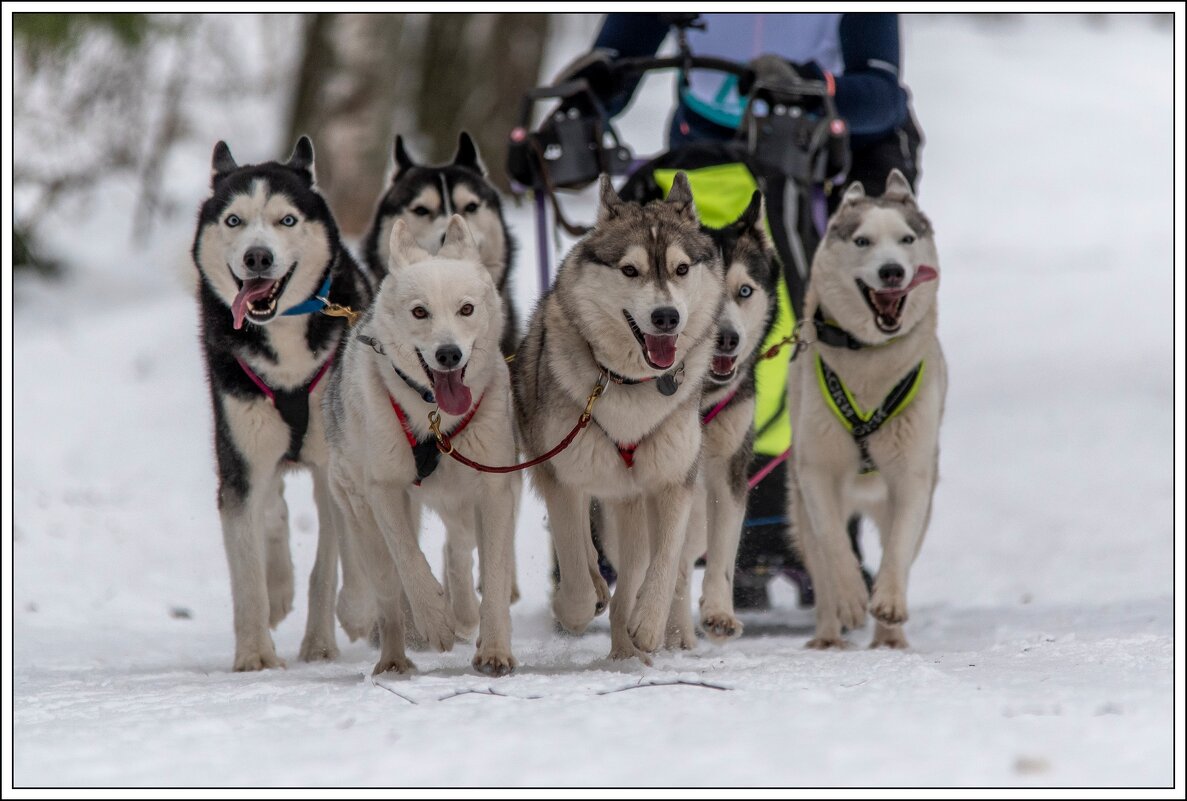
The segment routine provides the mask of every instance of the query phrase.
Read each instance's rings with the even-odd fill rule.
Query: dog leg
[[[835,614],[841,625],[853,629],[864,624],[869,595],[846,530],[848,511],[842,508],[838,480],[826,471],[805,469],[801,466],[797,471],[803,505],[810,523],[809,531],[823,556],[822,575],[820,580],[813,576],[814,585],[817,589],[818,629],[820,617]],[[832,584],[822,599],[818,593],[825,583]]]
[[[457,507],[439,510],[439,515],[445,524],[446,534],[443,552],[443,586],[455,620],[457,635],[468,640],[479,626],[479,601],[474,588],[473,555],[476,548],[474,510],[468,503]]]
[[[787,486],[788,516],[791,523],[791,535],[793,543],[800,553],[814,585],[816,597],[816,635],[807,643],[807,647],[815,649],[842,648],[848,645],[842,635],[842,629],[835,598],[835,589],[828,563],[818,538],[812,530],[811,524],[797,479],[795,467],[792,463],[788,471]]]
[[[367,483],[367,496],[376,520],[399,571],[401,582],[408,597],[416,627],[434,650],[450,651],[456,639],[454,626],[443,588],[434,576],[418,542],[417,532],[413,527],[412,503],[404,487],[393,482],[371,478]]]
[[[708,520],[706,564],[700,608],[702,629],[711,640],[721,643],[741,635],[744,625],[734,616],[733,599],[733,582],[738,548],[745,511],[745,486],[736,492],[723,477],[709,473],[707,492],[708,496],[707,513]]]
[[[266,536],[266,578],[269,601],[269,625],[273,630],[292,610],[295,588],[294,573],[289,543],[288,509],[284,497],[284,481],[277,475],[274,487],[262,488],[261,494],[268,501],[263,513]]]
[[[708,523],[708,517],[701,512],[707,508],[707,496],[704,485],[699,482],[694,490],[693,511],[690,515],[687,534],[678,565],[677,580],[665,634],[665,648],[690,650],[695,648],[697,641],[691,606],[691,580],[696,559],[705,552]]]
[[[546,468],[535,471],[534,482],[547,507],[549,524],[560,574],[552,605],[554,615],[565,629],[574,634],[582,633],[591,620],[605,608],[599,605],[599,594],[590,572],[588,551],[592,544],[589,528],[588,504],[581,493],[557,481]]]
[[[642,496],[622,501],[602,501],[602,526],[613,531],[611,539],[616,543],[617,561],[617,581],[610,603],[611,659],[622,660],[638,656],[647,665],[652,664],[649,655],[635,646],[628,631],[631,612],[648,564],[650,550],[646,507]]]
[[[898,627],[909,618],[906,598],[909,570],[920,548],[930,517],[932,494],[935,484],[935,469],[931,468],[923,471],[902,471],[887,476],[891,513],[887,522],[878,521],[883,551],[870,605],[871,615],[888,627]]]
[[[510,609],[514,579],[514,539],[517,504],[509,492],[508,480],[491,480],[488,484],[485,500],[471,518],[477,529],[480,577],[483,590],[480,609],[481,623],[476,651],[472,664],[477,672],[496,677],[507,675],[518,665],[511,651],[511,624]]]
[[[284,662],[277,657],[269,629],[269,599],[266,575],[265,548],[262,514],[253,510],[253,494],[250,490],[245,498],[232,500],[222,497],[220,505],[220,515],[232,586],[233,611],[236,646],[233,667],[234,671],[251,671],[284,666]]]
[[[343,485],[335,475],[335,468],[331,465],[329,472],[329,484],[333,502],[332,509],[339,521],[337,528],[342,566],[342,586],[337,597],[337,618],[352,642],[364,638],[370,638],[375,630],[378,614],[373,591],[358,552],[355,530],[358,524]]]
[[[648,519],[651,537],[651,557],[643,583],[630,616],[628,628],[630,637],[635,646],[646,653],[654,652],[662,642],[667,616],[675,589],[677,566],[684,543],[692,501],[692,486],[678,484],[664,487],[647,497]]]
[[[334,660],[339,654],[336,643],[334,620],[338,565],[338,546],[342,527],[341,516],[333,500],[326,471],[323,467],[313,465],[311,469],[319,522],[317,553],[309,584],[309,607],[306,629],[299,654],[302,661]]]

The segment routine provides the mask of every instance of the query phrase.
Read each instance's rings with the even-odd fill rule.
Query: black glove
[[[592,93],[605,107],[623,88],[616,72],[612,67],[612,62],[617,56],[617,52],[609,49],[595,49],[579,57],[560,71],[554,83],[558,83],[580,79],[584,79],[588,84]]]
[[[786,61],[782,57],[772,54],[763,54],[749,62],[748,66],[752,72],[751,76],[740,78],[738,84],[739,94],[747,95],[756,83],[760,83],[773,88],[790,88],[800,80],[820,80],[824,74],[814,62],[795,63]]]

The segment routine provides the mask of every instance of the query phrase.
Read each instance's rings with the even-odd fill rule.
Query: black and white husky
[[[368,282],[339,240],[339,233],[326,202],[314,187],[314,152],[309,138],[301,137],[288,161],[238,166],[224,141],[214,147],[212,163],[212,193],[201,207],[192,255],[200,276],[198,287],[202,342],[213,405],[218,482],[218,504],[231,576],[236,644],[234,670],[243,671],[283,666],[269,633],[290,611],[295,591],[282,478],[290,467],[311,468],[319,518],[318,551],[310,582],[309,616],[300,654],[302,660],[333,659],[337,654],[334,627],[339,525],[326,478],[327,455],[320,399],[331,364],[348,325],[344,318],[321,315],[326,302],[359,310],[369,303]]]
[[[711,640],[723,641],[740,635],[743,627],[734,614],[733,597],[734,570],[749,490],[747,470],[753,455],[755,403],[755,369],[762,354],[761,347],[776,317],[778,269],[773,247],[764,230],[764,205],[761,193],[756,191],[744,213],[733,223],[721,229],[704,229],[716,244],[723,260],[726,299],[718,318],[716,344],[704,385],[700,408],[703,436],[700,474],[666,639],[668,647],[692,648],[695,642],[688,587],[695,557],[705,553],[706,561],[700,604],[700,627]]]
[[[403,219],[417,244],[431,254],[440,248],[449,218],[456,213],[462,216],[477,245],[483,264],[490,273],[501,299],[504,316],[503,334],[500,344],[503,355],[512,355],[518,343],[517,314],[513,303],[510,280],[515,244],[503,216],[499,193],[486,178],[486,169],[469,134],[462,131],[453,161],[445,165],[433,166],[417,164],[408,153],[401,136],[396,136],[394,149],[395,169],[389,186],[380,198],[372,225],[364,241],[365,258],[375,286],[388,274],[390,233],[395,220]]]

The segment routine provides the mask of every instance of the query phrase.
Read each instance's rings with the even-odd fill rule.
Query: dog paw
[[[610,601],[611,593],[607,583],[599,572],[593,575],[594,590],[596,595],[595,612],[595,616],[600,615],[608,608]]]
[[[876,620],[889,625],[900,625],[908,619],[907,605],[905,595],[901,592],[890,590],[885,590],[880,586],[876,586],[873,596],[870,602],[870,613]]]
[[[662,642],[666,623],[665,616],[661,614],[648,614],[641,603],[633,612],[628,627],[628,633],[632,642],[637,649],[645,653],[651,653],[656,651]]]
[[[573,634],[581,634],[593,618],[604,609],[598,596],[592,586],[587,586],[578,591],[567,591],[562,585],[554,596],[552,604],[553,614],[566,631]]]
[[[646,666],[651,667],[653,663],[651,656],[647,653],[640,650],[631,642],[623,644],[616,644],[612,643],[609,659],[615,661],[622,661],[637,658]]]
[[[384,658],[377,663],[372,672],[373,677],[386,673],[405,674],[416,670],[415,665],[410,660],[403,656]]]
[[[508,648],[480,647],[472,660],[472,666],[479,673],[492,677],[501,677],[510,674],[518,664]]]
[[[817,636],[808,641],[805,647],[813,650],[846,649],[851,645],[844,639],[838,636]]]
[[[331,661],[336,660],[339,655],[339,650],[332,639],[327,641],[319,637],[307,638],[302,643],[299,653],[299,659],[304,662]]]
[[[847,628],[854,629],[863,626],[865,622],[869,600],[869,592],[861,573],[856,564],[850,569],[844,569],[837,583],[836,591],[836,612],[841,624]]]
[[[336,616],[351,642],[370,637],[376,628],[376,615],[370,604],[362,599],[355,593],[348,593],[345,588],[338,593]]]
[[[710,640],[720,643],[739,637],[744,629],[743,624],[731,614],[725,613],[710,613],[702,616],[701,627]]]
[[[669,626],[666,632],[664,645],[665,649],[674,651],[679,650],[691,650],[695,649],[697,640],[695,635],[690,629],[683,626],[675,627]]]
[[[244,654],[237,654],[232,668],[236,672],[253,672],[267,669],[282,668],[286,667],[284,660],[280,659],[273,650],[269,652],[251,652]]]
[[[440,652],[451,651],[454,644],[458,641],[454,625],[449,610],[439,595],[433,603],[425,605],[420,611],[416,621],[416,627],[418,631],[426,640],[429,648]]]
[[[879,624],[876,628],[875,634],[869,646],[871,649],[884,648],[896,649],[900,650],[909,648],[909,644],[902,631],[901,626],[886,626]]]
[[[294,596],[294,585],[291,572],[279,578],[269,577],[268,587],[269,607],[269,627],[273,629],[292,611]]]

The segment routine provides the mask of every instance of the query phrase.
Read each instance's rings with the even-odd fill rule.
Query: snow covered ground
[[[468,670],[472,647],[413,656],[421,671],[411,678],[370,680],[374,652],[339,635],[343,657],[331,665],[296,662],[317,525],[307,477],[293,477],[288,488],[299,589],[296,609],[274,634],[288,670],[234,675],[229,582],[215,507],[210,421],[188,265],[191,218],[181,217],[139,246],[127,237],[133,194],[123,185],[63,222],[59,252],[79,267],[63,286],[22,277],[14,287],[13,774],[15,785],[1025,785],[1168,786],[1173,780],[1174,557],[1172,443],[1172,35],[1143,18],[1091,25],[1076,16],[975,25],[966,19],[909,16],[904,22],[905,74],[927,137],[921,198],[937,229],[943,272],[941,332],[951,371],[935,514],[912,578],[909,652],[807,652],[811,621],[787,585],[778,585],[773,612],[748,616],[743,640],[656,658],[654,667],[609,662],[606,623],[582,639],[557,637],[547,610],[547,536],[538,499],[526,497],[516,540],[523,600],[513,610],[516,674],[494,681]],[[661,86],[649,88],[622,129],[638,149],[654,146],[671,95]],[[209,144],[172,170],[197,207],[207,186]],[[524,248],[517,289],[527,305],[536,292],[530,215],[512,214]],[[271,139],[243,134],[239,160],[273,158]],[[230,110],[211,110],[209,142],[224,136]],[[436,566],[442,533],[433,519],[423,540]]]

